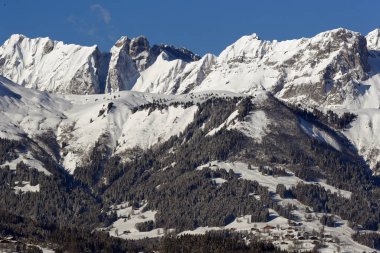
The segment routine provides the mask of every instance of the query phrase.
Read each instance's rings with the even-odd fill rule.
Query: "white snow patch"
[[[321,129],[317,127],[313,124],[301,118],[300,119],[300,126],[303,131],[309,136],[325,143],[329,145],[340,152],[341,148],[337,141],[330,135]]]
[[[124,203],[111,208],[117,211],[116,212],[119,219],[113,223],[110,227],[102,230],[108,231],[111,236],[127,239],[136,240],[146,238],[152,238],[161,237],[165,235],[165,229],[161,228],[156,228],[150,231],[145,232],[141,232],[136,228],[136,224],[143,222],[152,221],[154,222],[157,211],[142,211],[146,205],[146,204],[138,209],[133,209],[128,203]]]
[[[372,169],[375,168],[377,163],[380,163],[380,109],[362,109],[351,111],[355,114],[359,116],[357,118],[352,124],[351,122],[351,127],[343,131],[343,133],[355,146],[360,154],[365,158]],[[379,173],[379,171],[375,171],[375,173]]]
[[[241,132],[247,136],[255,140],[259,143],[261,143],[262,139],[266,134],[267,132],[267,128],[270,122],[266,115],[264,111],[258,110],[260,111],[255,111],[249,114],[244,120],[245,121],[236,121],[235,124],[232,124],[227,127],[228,130],[235,129]]]
[[[214,178],[211,180],[214,180],[212,181],[218,185],[222,184],[228,181],[222,178]]]
[[[20,194],[20,193],[23,194],[27,192],[38,192],[40,191],[40,187],[39,184],[32,186],[29,181],[22,181],[21,184],[23,186],[18,186],[20,182],[16,181],[15,184],[17,185],[13,188],[15,191],[15,193]]]
[[[231,130],[235,129],[241,132],[245,135],[255,140],[259,143],[261,142],[263,137],[267,134],[267,128],[270,122],[266,116],[265,112],[260,110],[252,112],[247,116],[245,117],[244,121],[239,121],[236,119],[238,115],[238,110],[236,110],[219,126],[209,131],[205,136],[212,136],[219,132],[219,131],[225,127],[227,130]]]

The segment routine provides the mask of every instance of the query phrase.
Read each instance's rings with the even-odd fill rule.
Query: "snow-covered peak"
[[[345,28],[335,28],[337,29],[333,29],[322,32],[314,36],[314,38],[319,39],[317,38],[322,38],[342,36],[345,37],[350,38],[354,36],[358,36],[362,35],[358,32],[353,31]]]
[[[4,43],[6,44],[10,43],[14,44],[14,43],[22,41],[26,36],[25,36],[22,34],[12,34],[9,39]]]
[[[127,36],[123,36],[117,40],[113,47],[113,48],[116,47],[121,47],[127,43],[131,42],[130,41],[130,38]]]
[[[367,40],[367,46],[369,50],[380,50],[380,29],[376,29],[367,34],[366,38]]]
[[[158,63],[162,63],[164,61],[170,61],[170,59],[169,55],[165,52],[161,52],[157,57],[156,60]]]
[[[134,57],[145,51],[149,51],[150,47],[148,39],[144,36],[141,35],[137,37],[132,39],[130,45],[130,54]]]
[[[48,38],[37,38],[33,39],[20,35],[12,35],[4,44],[0,49],[0,73],[15,82],[27,87],[51,92],[84,94],[101,92],[97,75],[99,64],[98,60],[100,56],[100,52],[96,46],[88,47],[69,44],[65,44],[62,42],[54,41]]]
[[[240,56],[254,56],[258,49],[263,43],[259,38],[255,32],[254,34],[250,35],[244,36],[237,40],[236,42],[229,46],[224,50],[223,50],[219,56],[220,61],[226,61],[233,58]]]

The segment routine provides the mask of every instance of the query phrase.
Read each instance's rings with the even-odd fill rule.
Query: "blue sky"
[[[97,44],[102,50],[107,51],[120,36],[125,35],[132,37],[140,35],[147,36],[151,44],[158,43],[163,43],[186,47],[201,55],[209,52],[217,54],[227,46],[243,35],[256,33],[263,39],[276,39],[280,40],[311,36],[325,30],[340,27],[351,29],[365,34],[380,26],[380,17],[377,13],[380,9],[380,0],[320,0],[316,1],[300,0],[265,0],[260,1],[236,0],[163,0],[148,1],[138,0],[133,1],[123,0],[94,1],[90,0],[0,0],[0,41],[1,45],[12,33],[20,33],[30,37],[50,37],[56,40],[85,45]]]

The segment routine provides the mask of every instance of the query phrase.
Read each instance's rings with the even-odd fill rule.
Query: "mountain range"
[[[156,45],[150,46],[148,40],[142,36],[135,38],[122,37],[115,43],[110,52],[102,52],[95,46],[89,47],[69,45],[46,38],[29,39],[22,35],[12,35],[0,49],[0,74],[16,83],[28,88],[60,94],[111,94],[118,91],[128,90],[140,92],[173,95],[216,90],[220,90],[252,95],[260,89],[269,92],[281,100],[294,104],[298,103],[304,108],[318,108],[324,110],[332,109],[338,112],[351,111],[360,117],[345,133],[375,170],[380,154],[380,138],[377,134],[379,117],[374,109],[380,108],[379,95],[379,70],[380,30],[375,30],[364,36],[358,33],[341,28],[321,33],[313,37],[287,41],[263,41],[255,34],[243,37],[228,47],[218,56],[207,54],[201,57],[186,49],[165,45]],[[356,133],[359,129],[366,132],[362,134]]]
[[[325,225],[330,235],[340,241],[318,239],[327,250],[348,249],[368,250],[380,241],[369,231],[376,231],[380,220],[378,204],[380,155],[380,29],[374,30],[365,36],[350,30],[339,28],[318,34],[313,37],[282,41],[264,41],[254,34],[240,38],[217,56],[208,53],[201,57],[187,49],[164,44],[152,45],[142,36],[135,38],[121,37],[108,52],[101,52],[97,46],[68,45],[48,38],[28,38],[23,35],[12,35],[0,48],[0,174],[1,192],[0,209],[40,223],[42,232],[45,224],[55,224],[62,229],[71,225],[107,231],[111,236],[129,239],[163,236],[167,230],[179,233],[203,233],[211,229],[253,230],[262,225],[284,226],[291,221],[304,223],[303,230],[314,231]],[[371,235],[370,239],[354,235],[358,230]],[[327,218],[332,219],[341,226],[327,226]],[[311,250],[314,246],[305,242],[302,248]],[[21,232],[12,226],[15,235]],[[281,248],[291,250],[287,245]]]

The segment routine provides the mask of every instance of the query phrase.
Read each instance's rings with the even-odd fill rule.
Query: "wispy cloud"
[[[90,6],[91,11],[92,11],[98,14],[98,15],[102,20],[105,24],[109,24],[111,20],[111,14],[109,10],[99,4],[95,4]]]
[[[96,34],[97,30],[95,27],[96,26],[91,25],[84,20],[84,19],[76,17],[76,16],[71,15],[66,18],[66,21],[74,25],[75,26],[77,31],[81,33],[83,33],[89,36],[93,36]]]
[[[83,15],[73,14],[67,17],[65,21],[72,25],[76,32],[90,37],[98,43],[101,42],[112,41],[112,42],[116,41],[119,31],[117,27],[111,23],[111,12],[99,4],[93,4],[88,7],[89,15]]]

